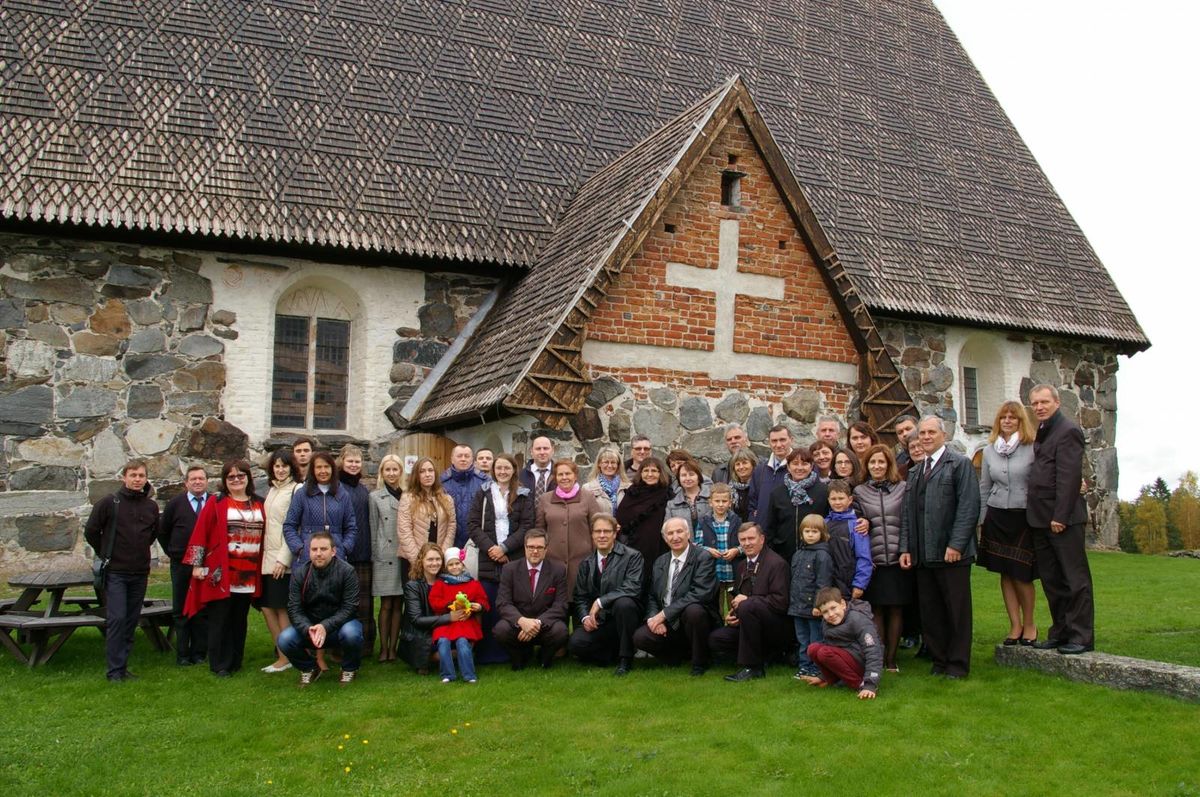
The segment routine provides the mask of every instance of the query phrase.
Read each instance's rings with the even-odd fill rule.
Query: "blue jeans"
[[[362,624],[357,620],[349,620],[341,627],[333,639],[327,638],[323,649],[339,649],[342,653],[342,670],[351,672],[359,670],[364,643]],[[311,672],[316,666],[315,659],[309,647],[310,643],[308,636],[297,631],[295,627],[290,626],[281,632],[276,642],[278,648],[288,659],[296,669],[302,672]]]
[[[476,676],[471,641],[464,636],[452,641],[444,637],[437,640],[437,649],[439,657],[440,673],[443,679],[455,680],[455,668],[453,658],[451,654],[452,643],[457,652],[459,668],[465,681],[476,681]]]
[[[797,655],[798,670],[813,674],[817,674],[817,667],[807,654],[807,649],[810,644],[823,641],[823,631],[821,618],[800,617],[794,617],[795,633],[799,648]]]

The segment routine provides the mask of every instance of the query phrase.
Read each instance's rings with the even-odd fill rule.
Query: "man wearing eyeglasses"
[[[197,664],[205,659],[207,644],[207,623],[206,612],[202,611],[191,618],[184,616],[184,607],[192,577],[192,568],[183,561],[190,538],[201,509],[211,497],[208,493],[208,475],[204,467],[197,465],[187,469],[185,480],[186,490],[168,501],[161,515],[158,538],[160,546],[169,558],[172,587],[172,612],[175,634],[176,664],[182,667]]]
[[[645,435],[638,434],[633,437],[631,443],[631,458],[625,461],[625,465],[626,473],[630,480],[636,476],[643,462],[651,457],[652,453],[652,444],[650,438]]]
[[[493,635],[508,651],[514,671],[524,669],[533,653],[534,647],[540,645],[540,663],[543,669],[550,669],[557,653],[567,643],[567,586],[565,565],[546,558],[547,540],[545,530],[535,528],[526,532],[524,543],[525,558],[512,561],[505,565],[501,573],[496,605],[500,617],[493,629]]]
[[[736,563],[729,613],[724,618],[725,626],[714,630],[709,636],[709,645],[715,657],[729,657],[735,654],[739,670],[725,677],[726,681],[741,682],[764,677],[766,660],[784,650],[788,643],[793,626],[787,615],[790,573],[787,562],[765,545],[765,535],[757,524],[745,523],[738,530],[738,544],[746,557]]]

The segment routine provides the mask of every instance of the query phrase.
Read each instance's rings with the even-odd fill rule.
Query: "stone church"
[[[1094,542],[1116,543],[1116,359],[1150,346],[1127,303],[930,0],[96,0],[9,0],[0,18],[0,566],[34,557],[51,562],[85,553],[78,523],[130,456],[145,457],[161,495],[179,489],[185,464],[265,451],[306,432],[334,446],[357,440],[377,456],[421,432],[496,449],[523,449],[534,430],[548,430],[562,452],[587,465],[601,447],[647,433],[659,450],[684,446],[711,464],[722,460],[721,426],[738,420],[757,444],[775,422],[809,440],[818,414],[868,420],[882,430],[901,412],[937,412],[969,455],[984,443],[997,405],[1041,382],[1055,383],[1089,439],[1086,471]]]

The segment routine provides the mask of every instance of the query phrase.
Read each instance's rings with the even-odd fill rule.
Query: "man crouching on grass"
[[[882,667],[882,654],[875,627],[867,603],[856,600],[848,607],[838,587],[825,587],[818,592],[814,602],[823,619],[824,642],[810,644],[807,650],[808,657],[820,668],[821,676],[806,676],[802,679],[812,685],[823,687],[834,685],[840,681],[857,690],[859,699],[874,699],[877,693]]]
[[[315,650],[338,648],[342,653],[341,685],[353,683],[360,665],[363,646],[362,624],[356,619],[359,588],[354,566],[336,557],[332,537],[328,532],[319,531],[311,535],[309,542],[310,561],[291,577],[288,610],[291,626],[282,631],[277,640],[278,648],[301,674],[300,687],[307,687],[322,675],[312,655]]]

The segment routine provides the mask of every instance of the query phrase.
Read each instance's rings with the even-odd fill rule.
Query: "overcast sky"
[[[1150,350],[1120,361],[1118,429],[1121,498],[1135,498],[1140,486],[1161,474],[1173,489],[1184,470],[1200,470],[1200,447],[1191,441],[1200,412],[1200,336],[1196,331],[1200,313],[1197,232],[1200,228],[1200,136],[1197,129],[1200,87],[1200,3],[1147,0],[1136,3],[1089,0],[934,0],[1114,279],[1153,344]]]

